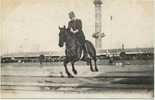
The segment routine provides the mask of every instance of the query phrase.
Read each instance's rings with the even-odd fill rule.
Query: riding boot
[[[86,60],[88,58],[88,54],[87,50],[85,46],[82,46],[84,53],[83,51],[83,55],[82,60]]]

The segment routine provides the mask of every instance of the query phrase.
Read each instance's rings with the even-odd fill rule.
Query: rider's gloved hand
[[[74,30],[73,31],[72,27],[70,31],[75,34],[79,31],[78,29]]]
[[[79,30],[77,29],[72,33],[76,34]]]

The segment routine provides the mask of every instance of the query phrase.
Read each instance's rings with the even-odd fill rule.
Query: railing
[[[1,63],[31,63],[44,62],[55,63],[59,62],[63,62],[63,61],[65,58],[65,56],[45,56],[42,58],[39,56],[35,56],[37,57],[1,57]],[[119,57],[118,55],[97,55],[97,60],[108,60],[110,62],[121,60],[153,60],[154,58],[154,54],[152,53],[146,53],[132,54],[120,53]]]

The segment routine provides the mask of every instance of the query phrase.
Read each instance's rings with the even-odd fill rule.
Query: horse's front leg
[[[69,78],[73,78],[72,74],[70,74],[70,72],[68,70],[67,65],[69,62],[70,61],[66,58],[64,61],[64,63],[65,71]]]
[[[72,71],[75,73],[73,74],[77,74],[77,70],[76,70],[74,65],[75,61],[73,61],[71,62],[72,66]]]

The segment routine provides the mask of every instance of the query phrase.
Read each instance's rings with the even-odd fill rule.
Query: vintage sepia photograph
[[[154,0],[0,0],[0,58],[0,78],[1,82],[0,95],[0,99],[78,99],[103,99],[107,100],[116,99],[127,100],[125,99],[144,100],[154,100],[154,26],[153,28],[154,21]]]

